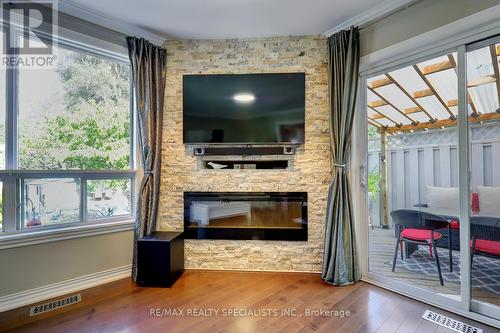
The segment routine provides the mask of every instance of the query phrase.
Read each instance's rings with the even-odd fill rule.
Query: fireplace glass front
[[[273,240],[298,240],[303,241],[307,240],[307,192],[184,192],[184,213],[185,237],[197,239],[250,239]]]

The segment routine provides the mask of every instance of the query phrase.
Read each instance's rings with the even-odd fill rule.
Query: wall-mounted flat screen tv
[[[218,144],[251,144],[304,143],[305,93],[305,73],[274,73],[272,74],[227,74],[205,75],[183,75],[183,137],[184,143],[190,144],[211,143]]]

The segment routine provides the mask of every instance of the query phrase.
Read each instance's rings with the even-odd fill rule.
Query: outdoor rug
[[[491,258],[479,255],[474,256],[472,271],[472,287],[488,292],[500,295],[500,259]],[[430,256],[428,247],[419,246],[419,249],[413,253],[408,259],[401,260],[400,253],[398,255],[395,272],[402,269],[427,276],[434,277],[439,281],[435,258]],[[449,282],[460,283],[460,252],[454,251],[452,256],[453,266],[453,272],[449,272],[449,258],[448,249],[438,248],[439,258],[444,283]],[[392,266],[392,259],[385,263]]]

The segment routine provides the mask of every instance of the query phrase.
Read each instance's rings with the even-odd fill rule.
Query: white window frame
[[[19,93],[18,88],[19,68],[8,68],[5,77],[6,82],[5,129],[5,170],[0,170],[0,179],[3,183],[3,230],[0,230],[0,249],[41,243],[105,233],[132,230],[134,225],[137,179],[137,168],[136,164],[138,151],[136,138],[137,128],[133,98],[133,86],[130,74],[130,100],[129,107],[131,127],[130,168],[125,170],[23,170],[18,168],[18,120],[19,114],[18,101]],[[30,228],[23,228],[22,212],[24,209],[24,203],[22,199],[22,182],[27,179],[38,179],[41,178],[74,178],[80,181],[80,190],[79,217],[77,221]],[[131,209],[130,214],[96,219],[87,219],[87,180],[97,180],[100,179],[130,179]],[[71,50],[96,56],[100,58],[131,66],[127,54],[110,51],[77,41],[63,38],[59,36],[50,36],[53,44]],[[10,38],[5,28],[0,32],[5,34],[5,38]]]
[[[356,207],[355,211],[356,229],[360,254],[360,268],[363,280],[414,299],[437,306],[495,327],[500,327],[500,320],[494,319],[498,309],[489,304],[471,298],[469,278],[461,280],[461,293],[455,297],[446,296],[369,271],[368,266],[368,194],[366,189],[367,169],[367,103],[366,96],[367,78],[426,60],[451,52],[457,52],[459,115],[459,139],[458,148],[460,171],[459,178],[461,209],[460,215],[461,225],[461,243],[467,243],[469,236],[469,213],[468,209],[469,177],[467,104],[465,84],[465,63],[466,45],[472,45],[481,40],[500,34],[500,22],[497,17],[500,13],[500,4],[442,27],[366,56],[361,59],[359,91],[353,131],[353,146],[351,179],[353,186],[353,197]],[[463,276],[470,276],[469,247],[462,248],[461,262]]]

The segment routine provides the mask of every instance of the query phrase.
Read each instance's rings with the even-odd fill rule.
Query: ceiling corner
[[[323,33],[327,37],[343,29],[347,29],[352,26],[360,26],[365,25],[378,20],[395,12],[396,11],[408,6],[417,1],[415,0],[386,0],[380,5],[369,9],[342,22],[334,26],[328,30]]]
[[[101,13],[80,5],[70,0],[67,0],[58,2],[58,10],[62,12],[104,27],[131,36],[135,36],[142,37],[159,46],[163,45],[167,38],[164,36],[154,33],[143,28]]]

